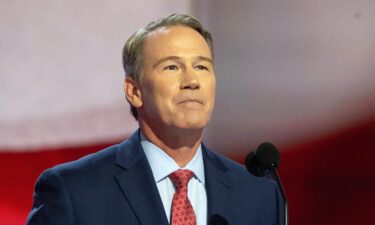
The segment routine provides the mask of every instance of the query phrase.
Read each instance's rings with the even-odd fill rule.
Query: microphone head
[[[264,176],[267,171],[274,169],[276,169],[280,163],[280,157],[279,153],[277,149],[273,144],[269,143],[262,143],[257,149],[255,152],[250,152],[247,156],[245,161],[247,170],[254,175],[260,177]]]
[[[269,143],[263,143],[257,148],[256,153],[257,160],[259,164],[259,166],[269,169],[276,168],[277,168],[280,162],[280,157],[279,153],[277,149],[273,144]]]

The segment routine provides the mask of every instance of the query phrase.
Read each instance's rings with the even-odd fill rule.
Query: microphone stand
[[[270,173],[275,181],[276,181],[279,188],[281,192],[283,200],[284,200],[284,219],[285,225],[288,225],[288,205],[286,195],[283,187],[279,177],[276,169],[276,165],[272,164],[274,165],[271,166]]]

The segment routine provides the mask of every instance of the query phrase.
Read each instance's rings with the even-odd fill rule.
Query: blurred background
[[[366,225],[375,224],[375,143],[375,2],[371,0],[277,0],[251,0],[235,1],[215,0],[101,1],[97,0],[63,1],[14,0],[1,2],[0,19],[0,224],[9,225],[24,224],[32,203],[32,196],[35,180],[43,170],[59,163],[73,160],[123,140],[135,131],[137,124],[131,116],[122,91],[124,76],[121,61],[121,50],[127,38],[137,29],[158,18],[173,13],[187,13],[196,17],[213,33],[217,81],[216,109],[212,120],[205,134],[205,143],[212,148],[240,162],[252,150],[265,141],[274,143],[281,151],[280,175],[289,200],[290,224],[307,225]]]

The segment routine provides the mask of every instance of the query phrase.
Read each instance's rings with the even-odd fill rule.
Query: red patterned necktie
[[[189,170],[182,170],[180,169],[170,174],[169,177],[172,181],[176,187],[176,191],[173,197],[172,207],[171,225],[196,225],[196,219],[194,211],[192,206],[188,198],[188,183],[190,179],[194,176],[193,172]]]

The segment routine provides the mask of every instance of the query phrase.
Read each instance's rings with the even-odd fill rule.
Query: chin
[[[181,121],[181,120],[176,122],[178,123],[175,124],[177,128],[188,130],[200,130],[204,128],[208,123],[209,120],[207,119],[203,119],[199,118],[201,119],[189,119]]]
[[[190,130],[200,130],[204,129],[204,128],[206,124],[188,124],[188,125],[181,127],[181,129]]]
[[[203,111],[185,111],[177,113],[173,115],[168,116],[165,121],[167,125],[168,123],[171,127],[175,127],[176,129],[187,130],[201,130],[207,125],[210,120],[211,116],[211,114],[207,112],[202,110]]]

